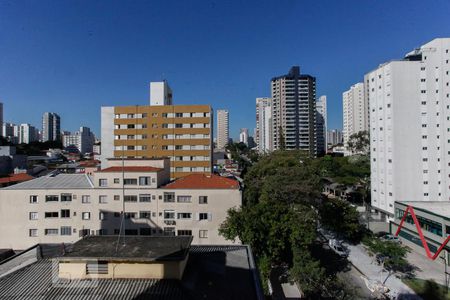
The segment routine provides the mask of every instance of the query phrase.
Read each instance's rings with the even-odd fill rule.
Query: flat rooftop
[[[448,201],[395,201],[397,202],[404,205],[409,205],[416,209],[418,209],[432,214],[441,216],[445,218],[450,219],[450,202]]]
[[[190,247],[188,260],[184,274],[181,280],[158,279],[108,279],[86,280],[59,280],[54,278],[54,264],[50,258],[39,259],[35,262],[0,278],[0,299],[25,299],[30,300],[53,299],[115,299],[134,300],[139,299],[180,300],[184,299],[247,300],[260,300],[264,299],[257,272],[250,249],[246,246],[236,245],[227,246],[223,245],[200,245]]]
[[[93,188],[93,184],[91,180],[88,175],[84,174],[59,174],[55,175],[51,175],[39,177],[25,182],[20,183],[3,188],[9,190],[37,189],[76,189]]]
[[[118,236],[88,236],[76,242],[70,251],[65,253],[60,259],[60,261],[81,260],[89,260],[96,259],[103,260],[138,261],[142,262],[151,261],[173,261],[184,260],[189,250],[190,245],[192,241],[192,236],[164,236],[160,237],[148,236],[121,236],[119,241]]]

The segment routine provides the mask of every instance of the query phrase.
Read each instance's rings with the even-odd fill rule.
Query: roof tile
[[[216,175],[195,174],[191,174],[184,177],[178,179],[166,185],[164,188],[169,189],[239,189],[239,182],[236,180]]]

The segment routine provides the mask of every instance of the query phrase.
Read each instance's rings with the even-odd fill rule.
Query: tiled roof
[[[9,175],[6,177],[0,178],[0,184],[10,183],[27,181],[32,179],[35,178],[25,173],[20,173],[18,174],[13,174]]]
[[[198,174],[191,174],[184,177],[178,179],[166,185],[164,188],[169,189],[239,189],[239,182],[233,179],[211,174],[212,175]]]
[[[128,172],[157,172],[162,170],[164,169],[154,167],[144,166],[127,166],[123,167],[119,166],[121,167],[111,167],[103,169],[97,172],[123,172],[121,171]]]
[[[93,185],[89,177],[85,174],[60,174],[54,175],[44,176],[3,188],[3,189],[8,190],[33,189],[69,189],[88,188],[92,188]]]

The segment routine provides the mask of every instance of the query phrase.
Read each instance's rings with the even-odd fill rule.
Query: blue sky
[[[16,123],[30,123],[40,128],[42,112],[49,111],[60,113],[62,120],[62,129],[74,131],[80,126],[89,126],[98,134],[100,125],[100,106],[105,105],[131,105],[148,103],[148,82],[167,79],[174,92],[174,101],[178,104],[211,104],[214,109],[228,108],[230,112],[230,129],[232,137],[237,137],[240,127],[254,128],[255,124],[255,97],[270,96],[269,84],[271,77],[287,73],[291,65],[299,65],[302,72],[317,77],[317,95],[327,94],[328,100],[329,128],[342,128],[342,92],[363,78],[364,74],[387,60],[401,57],[407,52],[434,38],[450,36],[450,1],[443,0],[425,1],[366,1],[362,0],[348,1],[280,1],[149,1],[41,1],[0,0],[0,99],[4,104],[4,120]]]

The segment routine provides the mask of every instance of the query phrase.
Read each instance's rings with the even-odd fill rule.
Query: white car
[[[340,256],[343,257],[347,257],[348,255],[347,251],[346,250],[342,244],[338,241],[334,239],[330,239],[329,242],[329,244],[330,248]]]
[[[385,235],[382,239],[386,241],[389,241],[401,244],[401,240],[396,236],[389,234],[387,235]]]

